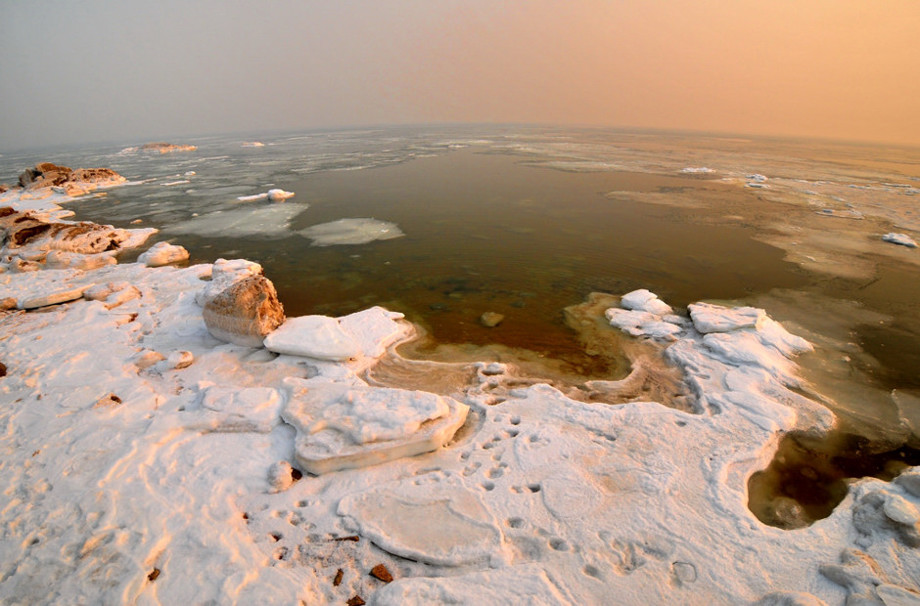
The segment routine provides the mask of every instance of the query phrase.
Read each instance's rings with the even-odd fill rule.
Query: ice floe
[[[307,208],[307,204],[282,204],[251,208],[238,208],[216,211],[198,216],[186,221],[168,226],[163,231],[173,234],[182,235],[198,235],[208,237],[247,237],[280,238],[289,236],[288,227],[291,220]]]
[[[397,238],[404,235],[396,224],[369,218],[346,218],[327,223],[315,225],[299,231],[299,234],[312,240],[312,244],[316,246],[345,245],[355,245],[368,243],[377,240],[387,240]]]

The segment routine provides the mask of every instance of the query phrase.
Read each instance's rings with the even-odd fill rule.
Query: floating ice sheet
[[[396,224],[369,218],[348,218],[312,226],[298,232],[300,234],[312,240],[313,245],[317,246],[365,244],[377,240],[387,240],[397,238],[405,235]]]
[[[289,235],[288,228],[290,221],[309,206],[305,204],[285,204],[260,207],[217,211],[196,217],[187,221],[167,227],[164,231],[173,234],[184,234],[211,237],[248,237],[281,238]]]

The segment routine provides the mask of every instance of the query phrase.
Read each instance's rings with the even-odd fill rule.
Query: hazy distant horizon
[[[728,135],[784,137],[920,146],[919,73],[920,12],[912,0],[894,0],[878,6],[857,0],[757,1],[676,0],[665,5],[641,0],[505,3],[492,0],[344,0],[334,3],[306,3],[284,0],[257,5],[239,1],[83,2],[7,0],[0,5],[0,20],[6,27],[0,39],[0,150],[43,149],[100,142],[175,139],[231,133],[427,124],[528,124],[721,133]]]
[[[34,145],[29,147],[18,147],[0,148],[0,155],[66,152],[71,149],[107,147],[132,147],[154,142],[166,142],[174,144],[192,144],[208,138],[223,139],[237,137],[243,140],[257,140],[261,137],[268,139],[279,136],[328,132],[332,133],[365,130],[432,129],[513,129],[582,130],[628,134],[672,136],[686,136],[704,138],[744,139],[809,144],[823,144],[849,146],[870,146],[884,148],[920,149],[920,144],[810,136],[778,135],[755,133],[631,126],[547,123],[492,123],[480,122],[458,123],[411,123],[335,125],[292,127],[242,131],[157,134],[145,137],[128,136],[120,138],[116,137]]]

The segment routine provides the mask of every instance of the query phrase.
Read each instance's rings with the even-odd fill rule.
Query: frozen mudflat
[[[259,264],[238,260],[179,267],[90,261],[105,252],[72,252],[87,258],[66,269],[48,269],[48,251],[36,244],[3,249],[0,300],[20,302],[66,291],[70,302],[46,301],[34,311],[0,311],[0,480],[4,497],[0,523],[0,601],[12,604],[93,603],[343,603],[357,595],[371,604],[492,603],[616,603],[809,604],[913,604],[920,598],[920,468],[908,469],[892,482],[860,479],[830,517],[790,532],[760,523],[747,507],[747,478],[768,463],[783,432],[823,432],[835,425],[834,415],[807,394],[796,359],[812,348],[759,308],[698,303],[678,310],[644,288],[583,312],[604,331],[625,331],[648,343],[646,366],[678,368],[689,395],[688,412],[669,407],[668,396],[616,405],[575,401],[544,382],[522,380],[513,364],[469,364],[464,387],[440,394],[377,383],[373,370],[383,360],[399,358],[393,346],[414,337],[412,324],[380,307],[342,317],[289,318],[265,338],[266,347],[233,345],[215,339],[205,325],[202,306],[242,282],[260,276]],[[800,515],[794,504],[778,499],[775,514],[793,520]],[[447,372],[448,364],[412,360],[421,373]],[[382,564],[394,576],[390,583],[368,574]],[[5,194],[2,202],[23,208],[30,202]],[[170,254],[161,246],[150,257]]]

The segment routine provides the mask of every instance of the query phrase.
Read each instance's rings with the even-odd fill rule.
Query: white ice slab
[[[299,432],[295,441],[295,459],[307,471],[318,474],[344,469],[363,467],[435,450],[450,440],[465,420],[468,407],[449,398],[425,392],[386,388],[376,388],[315,380],[289,378],[284,381],[289,397],[281,416]]]
[[[277,353],[335,361],[342,361],[358,357],[362,352],[360,345],[349,333],[344,330],[336,318],[318,315],[311,315],[286,319],[282,325],[265,337],[264,346],[269,350]]]
[[[918,246],[917,242],[907,234],[891,232],[881,236],[884,241],[912,248],[917,248]]]

